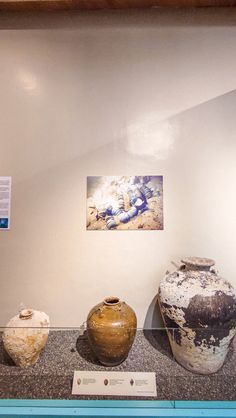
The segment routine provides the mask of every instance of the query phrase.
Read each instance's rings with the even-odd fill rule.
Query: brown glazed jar
[[[187,257],[182,260],[182,264],[178,270],[172,273],[167,273],[160,283],[158,299],[174,357],[184,367],[190,371],[202,374],[209,374],[217,372],[222,366],[228,352],[229,346],[236,333],[236,295],[235,291],[230,283],[218,275],[213,267],[215,263],[214,260],[196,257]]]
[[[87,330],[89,342],[94,353],[101,363],[106,366],[115,366],[120,364],[126,359],[131,348],[136,334],[137,326],[137,320],[136,315],[132,308],[128,306],[125,302],[121,302],[118,297],[108,297],[102,302],[92,308],[88,315],[87,322]]]

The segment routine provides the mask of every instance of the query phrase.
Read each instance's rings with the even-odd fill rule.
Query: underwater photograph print
[[[87,230],[163,230],[163,176],[89,176],[87,179]]]

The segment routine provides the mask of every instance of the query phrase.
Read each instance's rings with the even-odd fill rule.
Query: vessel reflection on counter
[[[87,322],[87,330],[89,343],[95,355],[102,364],[106,366],[115,366],[121,364],[127,357],[135,338],[137,327],[137,320],[136,315],[132,308],[128,306],[125,302],[120,301],[118,297],[108,297],[102,302],[92,308],[88,315]]]
[[[43,312],[31,309],[23,309],[20,313],[12,318],[8,323],[3,333],[3,343],[6,351],[16,365],[22,368],[35,364],[47,342],[49,333],[49,317]]]
[[[167,273],[160,283],[158,300],[167,331],[173,354],[176,359],[182,366],[191,371],[202,374],[209,374],[217,372],[222,366],[225,360],[231,342],[236,333],[236,296],[235,291],[229,282],[220,277],[213,268],[215,262],[210,259],[195,257],[189,257],[182,260],[182,264],[178,270],[172,273]]]

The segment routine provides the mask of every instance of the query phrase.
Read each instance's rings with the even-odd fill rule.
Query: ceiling
[[[0,10],[65,10],[74,9],[81,10],[110,9],[139,8],[168,7],[221,7],[236,6],[236,0],[4,0],[0,0]]]

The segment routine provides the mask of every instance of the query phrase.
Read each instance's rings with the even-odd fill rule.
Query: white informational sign
[[[0,177],[0,230],[6,230],[10,229],[10,216],[11,196],[11,177]]]
[[[74,375],[72,391],[72,395],[100,395],[123,396],[148,397],[153,397],[157,396],[156,385],[156,380],[155,373],[151,372],[124,372],[102,371],[75,371]]]

